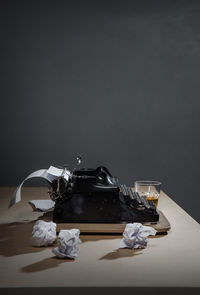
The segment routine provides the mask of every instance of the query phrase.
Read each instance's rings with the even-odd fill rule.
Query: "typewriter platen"
[[[95,169],[78,169],[73,171],[68,181],[67,181],[62,177],[55,179],[51,185],[50,197],[55,201],[55,206],[53,214],[53,221],[57,223],[107,223],[140,222],[157,222],[159,219],[159,215],[153,202],[148,200],[144,197],[135,192],[124,184],[120,185],[118,179],[112,176],[106,167],[101,166]]]

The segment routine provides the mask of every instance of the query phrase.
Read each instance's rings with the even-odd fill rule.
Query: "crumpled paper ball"
[[[76,258],[78,254],[78,250],[77,245],[82,242],[79,240],[80,230],[78,229],[72,229],[70,230],[61,230],[58,237],[58,247],[52,249],[52,251],[57,257],[62,258],[67,258],[74,259]]]
[[[120,248],[129,248],[133,249],[144,248],[147,246],[148,240],[148,236],[152,235],[154,236],[155,235],[157,231],[153,228],[149,226],[144,226],[140,223],[128,223],[125,228],[125,229],[123,233],[123,238],[120,242]]]
[[[53,222],[46,222],[41,220],[37,220],[33,228],[31,241],[31,245],[36,247],[40,247],[45,246],[52,245],[56,239],[56,224]]]

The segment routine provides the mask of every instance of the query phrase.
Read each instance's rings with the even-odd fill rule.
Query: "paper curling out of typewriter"
[[[112,176],[106,167],[101,166],[94,169],[83,168],[79,169],[74,169],[68,181],[62,177],[55,179],[51,184],[51,189],[50,196],[55,202],[55,206],[53,214],[53,221],[57,223],[107,223],[140,222],[157,222],[159,219],[159,215],[153,202],[148,200],[144,197],[135,192],[133,192],[131,188],[119,183],[118,179]]]

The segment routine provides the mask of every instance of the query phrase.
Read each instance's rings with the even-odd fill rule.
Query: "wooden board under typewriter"
[[[63,229],[68,229],[77,228],[79,229],[81,233],[119,233],[119,234],[123,233],[124,229],[125,229],[126,223],[118,223],[114,224],[108,223],[59,223],[61,224],[57,224],[57,230],[58,232]],[[165,233],[170,230],[170,223],[162,212],[163,211],[158,210],[159,214],[159,222],[155,223],[142,223],[145,225],[151,226],[156,229],[159,233]]]

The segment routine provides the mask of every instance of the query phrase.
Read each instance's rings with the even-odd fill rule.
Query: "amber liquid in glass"
[[[153,202],[156,208],[158,204],[158,196],[150,195],[152,196],[148,196],[146,197],[148,201],[149,200],[153,201]]]

